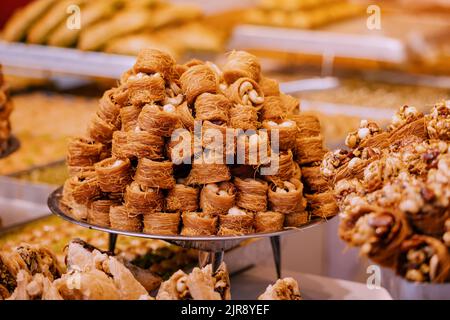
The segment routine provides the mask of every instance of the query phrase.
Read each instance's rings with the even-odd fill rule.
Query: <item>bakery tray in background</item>
[[[69,176],[65,160],[59,160],[42,166],[38,166],[25,170],[11,174],[9,177],[32,183],[43,184],[55,186],[62,185]]]
[[[7,158],[0,159],[0,175],[7,175],[50,163],[65,158],[68,137],[84,134],[86,124],[94,113],[98,102],[98,98],[91,98],[69,95],[64,95],[45,92],[34,92],[16,95],[11,98],[14,105],[14,111],[11,116],[11,121],[14,135],[20,140],[21,146],[19,150]]]

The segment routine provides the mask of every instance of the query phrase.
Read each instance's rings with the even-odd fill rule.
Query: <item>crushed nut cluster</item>
[[[394,250],[399,252],[389,257],[397,261],[391,264],[383,260],[382,265],[397,267],[397,272],[408,280],[419,282],[446,282],[450,280],[450,272],[442,273],[442,269],[450,270],[450,254],[435,247],[450,246],[450,101],[435,104],[428,115],[423,115],[413,107],[404,106],[393,116],[391,124],[384,131],[375,123],[363,120],[359,129],[349,134],[345,142],[349,150],[343,149],[332,151],[326,154],[321,166],[321,173],[333,187],[340,210],[341,223],[340,236],[352,246],[361,247],[361,253],[371,258],[381,256],[373,253],[373,244],[385,246],[386,251]],[[405,221],[404,229],[408,235],[395,244],[396,231],[393,221],[382,221],[374,224],[376,214],[364,212],[361,208],[379,208],[395,213],[398,221]],[[406,243],[416,236],[432,238],[431,242],[414,239],[414,246]],[[388,226],[391,231],[385,232]],[[344,236],[341,230],[346,230]]]

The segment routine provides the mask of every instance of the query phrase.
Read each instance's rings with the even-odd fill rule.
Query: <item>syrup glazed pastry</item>
[[[23,244],[10,252],[6,252],[0,251],[0,300],[9,298],[15,291],[21,280],[20,274],[23,273],[30,277],[37,274],[41,274],[52,281],[61,277],[63,268],[59,264],[53,253],[43,247]]]
[[[93,165],[101,160],[101,156],[103,152],[104,148],[103,144],[93,141],[95,140],[79,137],[70,140],[68,144],[67,165],[70,167],[93,167]]]
[[[117,206],[121,204],[118,201],[109,199],[99,199],[101,200],[96,200],[89,203],[88,207],[87,216],[87,221],[92,224],[103,227],[110,227],[110,219],[109,214],[111,206]]]
[[[43,247],[24,244],[7,252],[0,251],[1,274],[0,281],[0,299],[19,300],[148,300],[154,299],[148,293],[158,288],[162,282],[160,277],[146,269],[142,269],[121,257],[115,257],[94,247],[80,239],[74,239],[65,247],[65,267],[59,265],[53,253]],[[217,291],[224,287],[222,284],[225,278],[220,270],[214,276],[216,280],[215,285]]]
[[[216,272],[212,273],[212,266],[208,265],[201,269],[196,267],[189,275],[180,270],[175,273],[166,281],[162,283],[160,288],[156,297],[157,300],[231,300],[230,283],[228,272],[225,263],[222,263]]]
[[[141,185],[134,180],[130,185],[127,186],[124,196],[124,202],[127,209],[129,213],[136,214],[143,214],[149,212],[156,211],[160,211],[164,209],[164,196],[161,189],[156,188],[146,187]]]
[[[272,120],[262,122],[262,127],[268,130],[269,134],[272,131],[277,131],[279,138],[279,150],[285,150],[294,149],[296,144],[296,140],[298,129],[295,122],[292,120],[285,120],[281,121],[281,120],[276,121]]]
[[[223,69],[213,63],[194,59],[184,64],[177,64],[169,54],[153,49],[145,49],[140,52],[133,67],[123,74],[117,86],[106,91],[99,101],[98,109],[88,126],[88,136],[74,138],[69,144],[67,159],[70,175],[64,186],[62,204],[71,216],[100,226],[129,231],[190,236],[238,235],[282,230],[283,227],[299,227],[307,222],[310,216],[330,217],[335,214],[336,204],[331,192],[323,186],[324,181],[317,178],[317,168],[323,152],[318,119],[299,113],[299,100],[280,92],[278,81],[262,76],[259,62],[254,55],[241,51],[234,51],[228,55]],[[302,174],[303,167],[307,173],[303,189]],[[195,121],[199,121],[201,132],[197,135]],[[274,171],[263,173],[273,165]],[[195,142],[197,136],[202,139],[200,143]]]
[[[261,88],[261,90],[264,94],[264,102],[263,106],[261,110],[261,114],[260,116],[262,120],[281,120],[285,118],[287,114],[287,111],[281,97],[280,98],[279,93],[276,95],[267,95],[268,89]],[[270,90],[268,93],[271,94]]]
[[[222,182],[218,184],[208,184],[203,187],[200,194],[200,206],[203,212],[216,215],[221,214],[225,214],[233,207],[235,200],[235,188],[233,184],[229,182]]]
[[[349,212],[343,212],[341,215],[341,223],[339,229],[339,233],[340,237],[352,246],[361,247],[360,253],[368,257],[382,266],[393,267],[400,247],[403,241],[407,239],[412,233],[405,215],[399,211],[392,211],[372,206],[361,206],[355,208]]]
[[[402,243],[396,267],[398,273],[410,281],[419,282],[423,282],[442,283],[450,281],[450,255],[448,250],[442,242],[435,238],[421,235],[414,235],[413,237],[407,240]]]
[[[237,207],[233,207],[228,210],[228,212],[219,216],[219,228],[218,235],[241,235],[250,234],[254,232],[253,225],[254,227],[254,213],[246,211]]]
[[[267,207],[267,197],[268,185],[265,181],[254,179],[249,178],[241,179],[237,177],[234,179],[234,183],[237,189],[236,201],[236,205],[247,210],[255,212],[266,211]]]
[[[269,207],[274,211],[282,213],[287,214],[295,213],[303,210],[303,184],[297,179],[292,179],[283,182],[283,187],[279,187],[274,185],[269,189],[268,194]]]
[[[193,236],[204,236],[215,235],[217,232],[217,226],[218,218],[215,216],[201,212],[183,212],[182,217],[183,227],[180,235]]]
[[[302,300],[298,284],[296,280],[292,278],[286,278],[277,280],[275,284],[268,286],[265,292],[258,297],[258,300]]]
[[[128,212],[126,206],[120,205],[118,206],[111,206],[109,215],[111,228],[118,230],[136,232],[140,232],[142,229],[142,219],[140,215],[133,213]]]
[[[130,158],[147,158],[153,160],[160,160],[164,158],[163,153],[164,141],[163,137],[142,130],[135,126],[135,129],[130,131],[115,131],[113,134],[112,155],[119,159]]]
[[[150,212],[143,215],[143,232],[148,234],[171,235],[175,235],[179,234],[179,227],[181,219],[180,217],[180,213],[151,212]]]
[[[101,191],[114,193],[124,191],[127,185],[131,180],[131,164],[129,159],[121,159],[109,158],[95,164],[95,171],[97,175],[98,183]]]
[[[263,212],[257,212],[255,215],[255,221],[254,223],[255,227],[255,231],[258,233],[273,232],[280,231],[283,229],[285,217],[284,214],[278,212],[272,211],[265,211]],[[298,227],[302,224],[297,224]]]
[[[449,102],[442,102],[435,105],[427,116],[419,112],[414,107],[404,106],[394,116],[386,131],[381,130],[374,122],[363,121],[357,131],[350,133],[346,140],[346,144],[351,150],[337,150],[326,155],[321,166],[322,175],[334,186],[334,190],[341,212],[340,236],[351,245],[361,247],[361,252],[376,262],[396,269],[400,275],[411,281],[426,282],[444,282],[449,281],[446,270],[450,268],[445,245],[446,223],[450,214],[450,160],[448,134],[449,129],[448,122],[450,106]]]
[[[185,179],[179,178],[174,188],[170,189],[166,198],[166,210],[170,212],[174,212],[187,211],[195,212],[199,207],[199,188],[185,185]]]

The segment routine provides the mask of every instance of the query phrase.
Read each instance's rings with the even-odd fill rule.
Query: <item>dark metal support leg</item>
[[[117,239],[118,235],[114,233],[110,233],[109,236],[109,244],[108,249],[109,253],[114,255]]]
[[[280,240],[280,236],[272,236],[274,237],[270,237],[273,255],[276,271],[277,279],[280,279],[281,277],[281,253]]]
[[[223,261],[224,253],[224,251],[211,252],[207,251],[199,251],[199,267],[203,268],[204,267],[209,264],[212,264],[212,268],[213,272],[215,272]]]

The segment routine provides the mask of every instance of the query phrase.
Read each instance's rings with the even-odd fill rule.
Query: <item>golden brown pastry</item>
[[[338,207],[333,192],[329,191],[325,192],[311,195],[305,195],[307,200],[309,209],[310,209],[312,214],[324,218],[335,216],[338,212]]]
[[[104,192],[120,192],[124,191],[126,187],[131,180],[131,164],[129,159],[125,159],[107,158],[95,164],[95,170],[100,188]]]
[[[112,229],[134,232],[140,232],[142,229],[142,215],[131,215],[128,211],[125,206],[121,205],[119,206],[110,206],[110,224]]]
[[[285,227],[296,228],[301,226],[305,224],[309,221],[309,213],[306,211],[301,211],[299,212],[293,213],[285,215],[283,216],[285,217],[284,224]]]
[[[203,160],[196,162],[195,158],[193,163],[192,168],[186,180],[186,184],[191,185],[195,185],[212,183],[216,183],[230,180],[231,176],[228,166],[224,162],[222,158],[221,161],[223,163],[215,163],[209,160],[207,161]]]
[[[171,79],[174,69],[175,62],[173,58],[168,54],[162,51],[149,48],[147,48],[140,51],[137,57],[136,62],[133,67],[133,72],[137,73],[156,74],[160,74],[166,81]]]
[[[255,215],[255,220],[254,224],[256,233],[275,232],[283,230],[285,215],[281,213],[273,211],[266,211],[264,212],[257,212]]]
[[[450,280],[450,254],[444,244],[435,238],[422,235],[414,235],[409,239],[405,240],[401,245],[400,251],[396,265],[396,270],[398,274],[410,281],[419,282],[443,283]]]
[[[149,75],[141,72],[129,75],[127,79],[121,83],[120,87],[116,91],[114,98],[117,103],[123,106],[130,105],[143,106],[147,104],[151,104],[163,102],[166,97],[165,86],[165,82],[162,76],[158,73]]]
[[[124,0],[112,0],[114,1],[106,0],[94,1],[96,2],[87,3],[81,7],[81,28],[88,28],[100,21],[110,19],[113,15],[120,7],[123,1]],[[48,39],[48,44],[53,46],[68,47],[74,46],[76,44],[82,29],[69,29],[66,24],[66,21],[62,21],[51,34]]]
[[[0,298],[4,299],[8,298],[13,292],[17,285],[16,277],[20,270],[27,268],[24,262],[16,252],[10,253],[0,251]]]
[[[265,95],[264,99],[264,103],[260,114],[260,120],[264,121],[265,120],[281,120],[285,118],[287,114],[286,109],[280,96],[276,95],[272,96],[266,96],[266,94],[263,95]]]
[[[204,93],[211,93],[213,94],[217,92],[217,81],[215,73],[208,66],[204,65],[196,65],[191,67],[181,75],[180,80],[181,87],[186,96],[186,99],[189,105],[194,103],[197,97]]]
[[[156,298],[158,300],[231,300],[230,289],[230,282],[226,266],[223,262],[218,270],[213,273],[211,264],[201,269],[196,267],[189,275],[180,270],[175,273],[166,281],[162,283]]]
[[[87,221],[92,224],[103,227],[110,227],[110,221],[109,214],[111,206],[117,206],[121,204],[116,200],[104,199],[96,200],[89,203],[88,208]]]
[[[142,110],[142,108],[138,106],[130,105],[132,106],[126,106],[121,108],[120,110],[121,130],[126,132],[131,130],[135,130],[138,124],[138,117]]]
[[[124,204],[130,214],[146,214],[150,212],[154,212],[163,210],[164,206],[164,196],[161,191],[161,190],[143,186],[134,181],[129,185],[127,187],[124,196]]]
[[[99,196],[101,192],[100,185],[97,175],[94,171],[86,171],[73,176],[69,178],[71,186],[71,195],[76,203],[86,205],[90,201],[95,198]]]
[[[230,127],[238,129],[247,130],[256,130],[259,126],[257,109],[252,106],[246,105],[239,105],[239,104],[230,108],[229,112],[230,122],[229,120]]]
[[[122,131],[115,131],[113,135],[112,152],[113,156],[120,159],[129,158],[147,158],[153,160],[159,160],[163,159],[163,153],[164,139],[160,136],[135,128],[135,130],[131,130],[126,132]]]
[[[27,42],[37,44],[42,44],[47,43],[50,36],[54,31],[60,23],[64,23],[67,16],[66,9],[71,5],[77,5],[79,6],[86,2],[86,0],[63,0],[55,3],[45,9],[46,13],[36,21],[29,30],[27,37]]]
[[[266,182],[261,180],[248,178],[242,179],[235,176],[234,183],[237,189],[236,200],[236,206],[255,212],[265,211],[267,207],[267,196],[268,186]]]
[[[33,24],[53,5],[56,3],[56,0],[37,0],[22,8],[15,11],[13,15],[7,22],[3,30],[2,35],[2,39],[7,41],[16,42],[24,40],[28,31]]]
[[[260,87],[257,82],[250,78],[239,78],[233,83],[229,86],[225,93],[228,99],[235,105],[250,106],[254,107],[258,112],[263,106],[264,100],[264,96],[262,91]]]
[[[219,217],[219,226],[218,235],[227,236],[233,236],[249,234],[254,232],[254,213],[246,211],[237,207],[233,207],[228,210],[226,214],[221,214]]]
[[[170,189],[166,198],[166,210],[170,212],[175,212],[188,211],[195,212],[199,207],[198,200],[199,196],[199,192],[198,188],[194,187],[188,186],[182,183],[177,183],[174,188]]]
[[[228,56],[225,64],[223,67],[223,74],[225,81],[229,84],[234,83],[237,79],[242,78],[249,78],[257,82],[259,82],[261,74],[261,67],[257,58],[253,55],[243,51],[232,51]]]
[[[112,19],[102,21],[86,29],[81,31],[77,47],[82,50],[88,50],[93,51],[102,49],[110,40],[127,34],[139,31],[151,26],[152,24],[151,12],[145,10],[131,8],[120,12],[112,17]]]
[[[226,214],[231,207],[233,207],[235,199],[235,189],[234,185],[230,182],[221,182],[217,184],[213,183],[205,185],[202,189],[200,195],[200,207],[202,211],[208,214],[218,215],[219,214]]]
[[[108,122],[104,120],[97,114],[95,114],[88,126],[88,136],[92,139],[103,144],[107,144],[111,142],[113,133],[116,128],[115,128],[114,124]]]
[[[138,124],[140,128],[150,133],[157,135],[166,137],[170,137],[172,133],[180,124],[180,120],[178,115],[175,111],[175,107],[171,105],[166,105],[162,107],[155,105],[149,105],[144,106],[138,118]]]
[[[272,186],[272,188],[269,188],[268,195],[269,207],[274,211],[281,213],[288,214],[295,213],[304,209],[303,202],[303,184],[297,179],[291,179],[288,181],[283,181],[283,187],[279,186]]]
[[[296,122],[298,129],[298,136],[303,138],[308,137],[315,137],[320,135],[321,133],[321,129],[319,120],[316,116],[312,115],[303,114],[300,114],[296,115],[290,115],[288,118]]]
[[[225,38],[222,34],[222,32],[216,32],[219,30],[210,27],[202,20],[199,21],[189,22],[180,26],[176,26],[165,28],[161,30],[157,30],[156,34],[161,38],[169,45],[177,47],[179,51],[186,52],[194,51],[197,52],[217,52],[215,53],[223,52],[224,48]]]
[[[148,234],[167,235],[175,235],[179,233],[180,217],[180,213],[151,212],[143,215],[143,232]]]
[[[113,39],[108,42],[105,47],[103,51],[117,54],[134,56],[138,55],[140,51],[147,48],[151,48],[159,50],[168,53],[175,58],[180,56],[180,51],[179,44],[167,41],[166,38],[154,33],[142,32],[143,33],[132,34],[119,37]]]
[[[262,123],[262,128],[267,129],[271,137],[272,148],[274,145],[274,138],[278,136],[278,146],[279,150],[287,150],[295,148],[298,129],[295,122],[291,120],[280,120],[276,121],[272,120],[267,120]]]
[[[274,79],[262,76],[259,82],[260,87],[265,97],[274,96],[280,96],[280,92],[279,85],[278,81]]]
[[[196,120],[209,121],[219,121],[227,123],[228,121],[228,111],[231,106],[231,102],[224,96],[220,94],[203,93],[196,98],[195,105],[195,110]]]
[[[189,4],[173,4],[161,7],[156,9],[154,13],[153,26],[155,28],[162,28],[166,27],[170,25],[181,25],[185,22],[190,21],[201,18],[202,12],[199,7]]]
[[[183,212],[182,217],[183,226],[181,231],[181,235],[188,236],[206,236],[215,235],[217,231],[217,226],[218,218],[214,216],[205,213],[199,212]]]
[[[345,211],[342,215],[342,221],[339,228],[339,236],[351,245],[361,247],[360,252],[382,266],[393,267],[402,242],[410,236],[411,232],[406,216],[402,212],[393,210],[384,209],[374,206],[360,206],[351,210]]]
[[[92,167],[96,162],[100,161],[100,158],[104,150],[103,144],[94,141],[83,137],[77,137],[71,139],[68,144],[67,163],[68,166],[81,167]]]
[[[326,152],[323,147],[323,141],[322,136],[311,137],[307,138],[303,138],[299,136],[296,140],[295,152],[297,161],[301,164],[300,165],[308,164],[322,160]]]
[[[320,171],[320,166],[313,166],[309,167],[301,167],[301,178],[307,192],[311,194],[312,193],[320,193],[326,191],[330,188],[327,182],[321,174]]]
[[[175,183],[175,180],[173,176],[173,163],[169,161],[164,161],[160,162],[151,160],[146,158],[141,158],[139,161],[134,178],[135,181],[141,185],[152,188],[170,189],[174,187]]]
[[[274,285],[269,285],[264,293],[259,296],[257,300],[302,300],[299,289],[298,284],[296,280],[292,278],[286,278],[282,279],[278,279]]]

